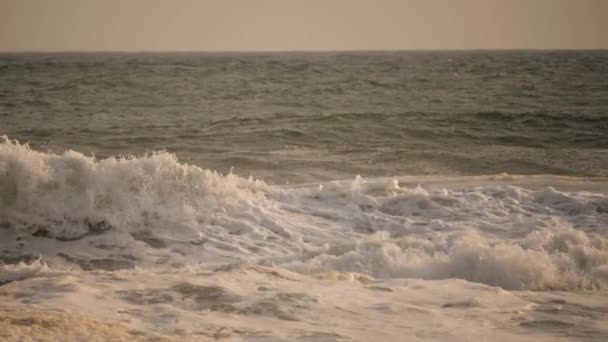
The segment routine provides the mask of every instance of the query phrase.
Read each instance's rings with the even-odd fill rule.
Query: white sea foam
[[[210,221],[217,212],[240,209],[250,201],[263,201],[263,196],[257,193],[266,187],[263,183],[230,175],[224,176],[196,167],[177,163],[175,156],[167,153],[155,153],[142,157],[109,158],[98,161],[74,151],[68,151],[60,155],[32,151],[28,147],[7,140],[0,147],[0,183],[3,217],[7,221],[24,229],[42,225],[55,237],[69,238],[85,233],[84,220],[103,220],[112,226],[122,228],[146,225],[146,220],[168,220],[172,222],[194,223]]]
[[[607,195],[593,192],[562,192],[550,187],[533,190],[511,185],[439,186],[405,186],[397,179],[357,180],[327,183],[321,186],[278,187],[232,175],[223,175],[179,162],[169,153],[155,153],[141,157],[110,158],[99,160],[71,151],[59,155],[34,151],[23,145],[6,140],[0,147],[1,220],[7,233],[16,238],[2,243],[5,250],[22,251],[41,256],[45,260],[80,260],[81,266],[91,260],[106,260],[114,256],[116,246],[138,261],[120,263],[125,266],[143,265],[147,262],[193,264],[247,261],[278,265],[306,273],[337,271],[359,272],[379,278],[463,279],[510,289],[544,289],[605,288],[608,284]],[[101,263],[93,261],[92,268]]]
[[[364,340],[379,336],[381,330],[387,340],[397,340],[405,333],[417,335],[422,340],[467,340],[473,338],[520,341],[522,329],[543,329],[549,321],[553,331],[564,328],[560,320],[547,320],[543,310],[557,306],[568,315],[588,311],[593,324],[601,324],[592,313],[606,308],[588,303],[577,292],[585,289],[590,301],[603,304],[608,283],[608,200],[605,181],[548,176],[408,177],[354,180],[291,186],[277,186],[179,163],[173,154],[160,152],[138,157],[95,159],[70,150],[62,154],[44,153],[7,140],[0,145],[0,271],[0,302],[10,319],[0,321],[13,339],[23,338],[34,333],[16,323],[33,321],[52,326],[66,323],[93,327],[101,334],[119,334],[124,340],[130,331],[179,339],[218,338],[271,339]],[[321,322],[332,321],[336,329],[311,329]],[[36,311],[19,312],[19,306],[36,304]],[[363,316],[392,327],[386,331]],[[584,330],[581,336],[595,336],[604,332]],[[59,309],[83,316],[54,315]],[[568,291],[556,298],[549,292],[556,289]],[[364,324],[369,328],[364,333],[354,327]],[[404,326],[401,318],[407,316],[411,326]],[[539,291],[528,299],[527,290]]]

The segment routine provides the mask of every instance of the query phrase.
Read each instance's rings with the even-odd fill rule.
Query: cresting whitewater
[[[366,341],[374,339],[397,341],[557,341],[605,341],[608,337],[608,102],[606,52],[493,52],[258,54],[198,54],[0,55],[0,149],[0,339],[92,340],[127,340]]]

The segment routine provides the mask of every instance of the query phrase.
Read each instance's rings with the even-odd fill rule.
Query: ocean
[[[608,341],[608,51],[449,51],[182,53],[0,53],[0,217],[0,339],[65,341],[194,341],[217,340],[256,341],[473,341]]]

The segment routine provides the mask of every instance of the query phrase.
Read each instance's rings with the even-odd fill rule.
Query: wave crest
[[[174,154],[157,152],[140,157],[126,157],[97,160],[74,151],[67,151],[62,154],[45,153],[32,150],[27,146],[5,139],[0,146],[0,202],[2,209],[0,216],[3,224],[32,232],[43,229],[51,236],[66,239],[78,237],[105,226],[123,229],[132,229],[145,225],[151,221],[161,221],[185,224],[207,222],[218,212],[234,210],[253,200],[261,203],[264,199],[264,193],[269,187],[264,182],[241,178],[232,174],[223,175],[191,165],[179,164]]]

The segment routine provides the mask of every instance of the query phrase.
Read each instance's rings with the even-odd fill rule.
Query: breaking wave
[[[600,289],[608,287],[608,195],[586,191],[559,191],[550,187],[535,189],[510,184],[508,175],[498,184],[484,183],[472,178],[462,183],[413,185],[401,179],[358,179],[321,184],[281,187],[231,174],[224,175],[195,166],[179,163],[173,154],[158,152],[138,157],[114,157],[99,160],[74,151],[57,154],[41,152],[5,138],[0,145],[0,223],[2,271],[20,275],[18,262],[37,259],[35,269],[43,262],[55,267],[76,265],[85,270],[201,264],[251,263],[285,268],[307,274],[326,272],[358,272],[377,278],[461,279],[516,290],[569,289]]]

